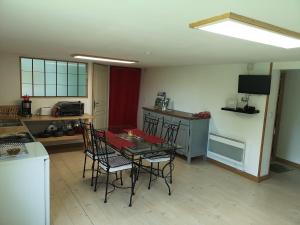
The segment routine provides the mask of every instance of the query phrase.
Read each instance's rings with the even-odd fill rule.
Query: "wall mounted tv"
[[[267,95],[270,94],[271,76],[269,75],[239,75],[238,92],[238,93],[255,94]]]

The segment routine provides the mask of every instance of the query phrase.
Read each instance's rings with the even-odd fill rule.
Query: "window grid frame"
[[[19,59],[20,79],[20,95],[21,99],[23,96],[22,91],[23,93],[23,87],[22,66],[22,59],[30,59],[31,61],[31,71],[27,71],[27,72],[31,72],[31,76],[32,80],[31,84],[32,88],[32,94],[31,98],[88,98],[88,86],[89,80],[88,67],[88,63],[84,62],[76,61],[72,61],[62,60],[43,58],[37,58],[22,56],[20,56]],[[34,80],[33,61],[36,60],[43,60],[44,66],[44,96],[34,96]],[[56,85],[56,91],[55,96],[47,96],[46,93],[46,65],[45,61],[47,60],[51,61],[55,61],[56,70],[55,75],[56,73],[56,82],[55,87]],[[67,91],[66,96],[59,96],[57,95],[58,91],[58,86],[57,82],[58,80],[57,63],[59,62],[64,62],[66,63],[67,71],[66,76],[67,74],[67,82],[66,87],[67,85]],[[73,96],[69,96],[68,93],[69,80],[68,79],[68,63],[76,63],[77,65],[77,95]],[[85,64],[86,80],[86,84],[80,86],[85,86],[85,95],[83,96],[79,96],[79,65],[81,64]]]

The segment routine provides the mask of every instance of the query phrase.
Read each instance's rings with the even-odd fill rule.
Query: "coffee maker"
[[[32,116],[31,111],[31,105],[32,101],[30,101],[30,97],[26,95],[26,96],[21,97],[23,98],[23,99],[21,103],[21,115],[24,116],[28,117]]]

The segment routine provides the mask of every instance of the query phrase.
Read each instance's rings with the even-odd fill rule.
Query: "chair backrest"
[[[163,117],[161,132],[160,136],[166,143],[174,145],[176,144],[177,137],[178,133],[181,123],[181,121],[180,121],[177,123],[173,123],[165,121]]]
[[[85,151],[90,151],[94,156],[95,154],[95,149],[93,143],[93,137],[92,133],[93,129],[93,124],[91,123],[86,123],[80,122],[83,136]]]
[[[101,130],[102,131],[97,131],[93,129],[92,135],[93,137],[94,144],[99,162],[107,167],[109,171],[110,166],[108,158],[108,148],[107,143],[106,132]]]
[[[143,127],[143,131],[147,134],[152,135],[156,135],[157,131],[157,129],[159,122],[159,118],[154,118],[146,114],[144,116]]]

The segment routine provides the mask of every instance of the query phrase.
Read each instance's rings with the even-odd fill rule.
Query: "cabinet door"
[[[181,149],[177,149],[177,153],[182,154],[186,156],[189,154],[189,126],[181,125],[178,132],[177,141],[176,143],[182,147]]]

